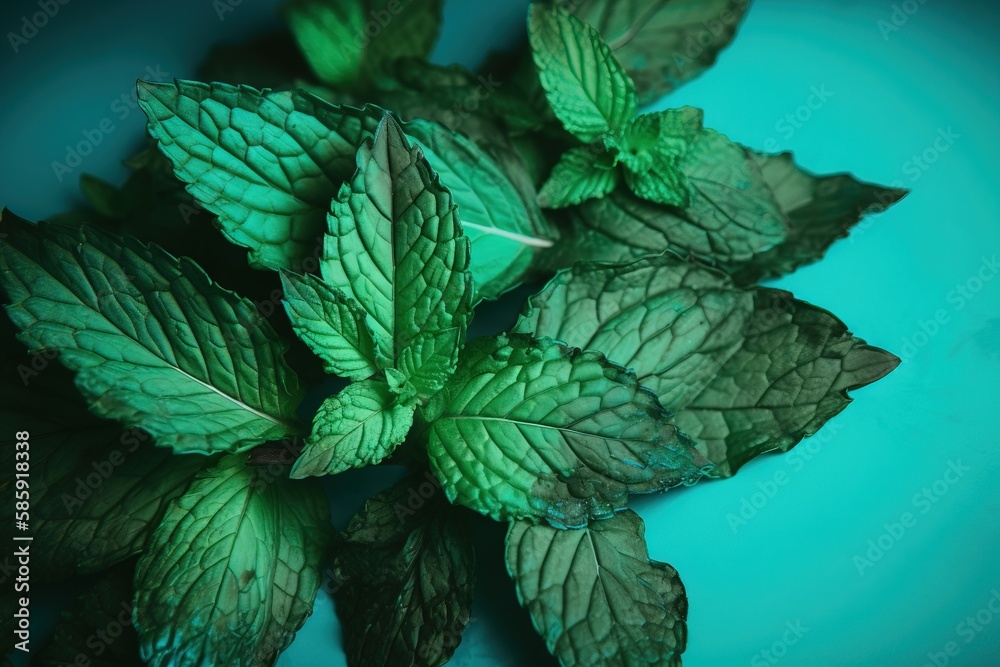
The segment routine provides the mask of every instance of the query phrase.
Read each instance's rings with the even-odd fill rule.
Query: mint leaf
[[[566,211],[562,224],[570,229],[577,242],[571,247],[568,243],[549,259],[552,266],[567,266],[576,261],[604,261],[621,262],[668,250],[718,263],[744,262],[780,244],[787,236],[785,220],[757,163],[745,149],[713,131],[707,129],[700,132],[677,164],[687,183],[690,199],[685,209],[648,202],[620,189],[604,199],[590,201]]]
[[[363,509],[353,518],[339,541],[335,552],[334,569],[338,585],[335,594],[337,610],[343,626],[344,647],[350,664],[392,667],[404,665],[433,667],[445,663],[458,646],[462,630],[469,621],[476,576],[474,548],[458,510],[444,502],[440,494],[426,498],[423,489],[432,485],[433,477],[426,475],[412,474],[368,501]]]
[[[419,120],[404,124],[406,133],[422,148],[431,168],[439,174],[442,183],[448,187],[458,204],[464,232],[471,245],[470,269],[475,279],[477,298],[494,299],[520,282],[531,267],[535,254],[553,246],[551,231],[536,204],[527,204],[510,180],[486,153],[469,140],[434,123]]]
[[[188,491],[170,506],[137,568],[135,621],[143,660],[154,667],[183,664],[242,665],[249,667],[272,664],[280,651],[285,649],[310,613],[320,582],[319,564],[330,529],[327,503],[321,488],[313,480],[297,481],[259,477],[255,469],[243,466],[243,456],[232,455],[201,473]]]
[[[590,518],[606,518],[625,506],[628,494],[658,491],[683,483],[692,484],[700,478],[706,463],[669,421],[670,414],[663,410],[651,392],[640,387],[634,375],[595,352],[581,352],[548,339],[536,340],[521,335],[501,336],[471,342],[462,353],[456,375],[428,405],[423,415],[430,424],[428,451],[432,467],[449,498],[497,520],[527,517],[544,518],[557,525],[572,527],[585,525]]]
[[[284,295],[284,304],[296,335],[312,349],[324,362],[324,367],[327,372],[355,380],[368,378],[379,371],[373,337],[367,321],[367,313],[361,305],[338,290],[312,275],[300,276],[283,271],[281,275]]]
[[[750,4],[748,0],[575,0],[569,5],[577,18],[595,27],[608,43],[615,57],[635,83],[641,105],[652,103],[687,81],[697,76],[714,62],[719,53],[732,39],[738,26]]]
[[[682,170],[681,162],[703,130],[703,115],[701,110],[688,107],[679,109],[662,111],[639,116],[626,127],[621,140],[620,160],[625,168],[626,181],[632,191],[640,197],[649,201],[685,208],[689,205],[690,197],[688,180]]]
[[[644,538],[645,527],[639,516],[630,510],[625,510],[606,520],[591,522],[587,527],[576,530],[560,530],[547,525],[521,521],[512,522],[506,540],[506,566],[515,582],[519,601],[530,613],[534,626],[561,665],[597,666],[612,665],[655,665],[659,667],[678,666],[686,643],[687,597],[676,570],[667,564],[650,560]]]
[[[410,403],[400,403],[385,382],[374,380],[353,383],[337,394],[324,402],[314,418],[313,434],[306,440],[304,449],[292,469],[291,477],[320,476],[376,464],[386,458],[405,438],[413,421],[414,405]]]
[[[637,107],[637,98],[634,84],[612,54],[611,50],[595,29],[560,8],[533,4],[529,10],[528,35],[540,80],[553,111],[566,130],[585,143],[596,141],[605,134],[619,130],[634,117]]]
[[[394,60],[407,57],[428,57],[436,41],[440,28],[443,0],[296,0],[292,0],[283,7],[283,12],[302,52],[321,81],[334,86],[350,86],[369,82],[365,79],[382,74]]]
[[[126,665],[140,667],[144,664],[140,658],[137,638],[132,623],[133,578],[134,564],[127,563],[109,572],[79,595],[72,611],[62,611],[53,635],[35,654],[31,664],[43,667],[65,667],[69,665],[85,665],[89,667],[121,667]]]
[[[846,391],[875,382],[894,368],[899,359],[852,336],[837,318],[780,290],[736,288],[726,274],[668,255],[643,259],[628,265],[582,264],[558,274],[541,293],[531,298],[514,331],[561,338],[571,344],[602,351],[612,359],[633,369],[640,383],[656,392],[664,406],[676,412],[675,424],[697,442],[699,451],[717,465],[716,474],[728,476],[760,452],[786,450],[817,430],[850,402]]]
[[[312,96],[299,92],[258,91],[246,86],[178,81],[171,83],[139,83],[139,105],[149,118],[148,131],[174,166],[175,172],[201,206],[218,216],[218,226],[230,241],[250,250],[249,261],[255,268],[287,268],[297,270],[307,258],[313,257],[323,226],[324,214],[342,182],[352,174],[355,153],[366,132],[373,132],[378,119],[354,109],[333,107]]]
[[[552,171],[538,195],[538,205],[547,208],[561,208],[579,204],[589,199],[603,197],[613,191],[618,181],[618,174],[613,163],[608,154],[597,154],[588,147],[578,147],[564,153]]]
[[[469,243],[463,234],[454,200],[427,163],[420,148],[411,146],[397,122],[386,114],[373,139],[367,140],[357,154],[358,172],[332,203],[322,271],[325,280],[361,304],[368,314],[381,366],[393,367],[410,346],[420,346],[441,331],[458,327],[458,341],[464,340],[464,332],[472,315],[473,282],[468,271]],[[438,389],[430,377],[410,377],[422,393],[430,394]]]
[[[119,239],[93,229],[65,231],[48,224],[32,225],[5,215],[1,227],[6,236],[0,243],[0,281],[10,302],[6,312],[21,330],[20,340],[34,350],[59,350],[61,363],[77,372],[76,383],[95,413],[150,432],[160,445],[184,452],[240,451],[259,443],[297,433],[295,411],[301,396],[297,378],[282,359],[286,348],[252,303],[216,285],[191,260],[174,258],[161,249],[129,238]]]
[[[725,267],[739,284],[751,284],[763,279],[777,277],[820,259],[835,240],[846,237],[850,231],[866,214],[879,212],[901,200],[907,193],[903,190],[861,182],[846,174],[816,176],[796,166],[789,152],[771,156],[755,153],[753,157],[760,167],[762,176],[770,189],[775,200],[787,221],[789,229],[787,239],[771,250],[761,253],[742,263],[730,264]]]

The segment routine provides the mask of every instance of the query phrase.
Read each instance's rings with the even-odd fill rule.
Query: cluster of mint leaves
[[[703,126],[701,110],[637,111],[706,68],[732,37],[746,1],[580,0],[532,5],[524,51],[490,58],[482,74],[427,62],[440,28],[442,0],[291,0],[284,8],[290,32],[212,52],[204,78],[242,83],[140,83],[139,101],[155,146],[129,161],[133,173],[121,188],[87,175],[81,182],[89,207],[35,225],[4,211],[0,226],[0,283],[7,298],[2,419],[8,433],[31,432],[32,585],[95,574],[33,662],[43,665],[90,664],[271,665],[303,624],[321,587],[333,592],[350,665],[441,665],[451,657],[470,618],[477,564],[464,507],[509,525],[505,557],[520,603],[561,665],[679,665],[686,641],[687,596],[675,569],[649,558],[641,519],[627,507],[629,496],[730,476],[758,454],[792,447],[848,405],[847,391],[884,377],[899,360],[853,336],[834,315],[756,282],[816,260],[869,210],[881,210],[905,194],[838,175],[818,178],[796,167],[789,155],[760,155]],[[382,463],[406,466],[407,476],[369,500],[342,533],[333,532],[321,477]],[[522,283],[548,280],[508,332],[466,341],[472,317]],[[414,507],[409,498],[430,479],[444,490]],[[304,385],[326,397],[308,422]],[[116,622],[125,630],[114,642],[92,640]],[[18,457],[14,441],[2,442],[7,471]],[[5,475],[0,491],[13,505],[17,484]],[[251,300],[219,286],[217,278],[263,298]],[[348,383],[330,395],[322,371]],[[248,264],[220,238],[247,250]]]

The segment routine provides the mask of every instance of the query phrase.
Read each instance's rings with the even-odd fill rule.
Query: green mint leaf
[[[606,520],[591,522],[587,527],[576,530],[560,530],[547,525],[521,521],[512,522],[506,538],[506,567],[515,582],[519,601],[529,612],[536,630],[545,639],[547,647],[563,666],[634,666],[679,667],[686,642],[687,596],[676,570],[667,564],[650,560],[644,537],[645,527],[640,517],[629,509]]]
[[[718,263],[743,262],[780,244],[787,235],[785,220],[757,163],[744,148],[707,128],[699,133],[677,165],[686,179],[690,197],[686,208],[658,205],[639,198],[620,188],[605,198],[586,202],[565,212],[562,224],[572,230],[577,243],[568,244],[547,258],[552,266],[568,266],[576,261],[604,261],[621,262],[668,250]]]
[[[638,196],[651,202],[686,208],[690,201],[689,184],[680,164],[703,129],[701,110],[688,107],[641,115],[629,124],[623,133],[619,157],[625,169],[625,179],[631,190]]]
[[[528,517],[544,518],[555,524],[572,527],[585,525],[590,518],[606,518],[625,506],[628,494],[651,492],[699,480],[707,463],[669,421],[670,414],[661,407],[651,392],[640,387],[634,375],[595,352],[583,352],[548,339],[536,340],[522,335],[500,336],[471,342],[462,353],[457,373],[423,411],[430,425],[428,451],[432,466],[449,498],[497,520]]]
[[[283,7],[283,12],[303,54],[320,80],[332,86],[354,86],[382,73],[397,59],[411,57],[426,58],[434,47],[440,29],[443,0],[292,0]]]
[[[401,402],[386,383],[378,380],[367,380],[351,384],[336,395],[329,398],[322,404],[314,418],[313,430],[292,470],[291,477],[332,475],[353,468],[358,468],[376,464],[388,457],[397,446],[403,442],[413,421],[414,404]]]
[[[599,154],[586,147],[576,147],[564,153],[552,171],[538,195],[538,204],[545,208],[562,208],[579,204],[589,199],[602,198],[614,190],[618,182],[618,173],[608,153]]]
[[[284,294],[284,304],[295,332],[324,362],[324,367],[327,372],[355,380],[361,380],[376,374],[380,369],[375,352],[375,345],[365,309],[358,303],[313,275],[300,276],[283,271],[281,275]]]
[[[846,391],[872,383],[891,371],[899,359],[852,336],[840,320],[777,289],[739,289],[721,272],[668,255],[643,259],[628,265],[582,264],[560,273],[539,294],[531,298],[514,331],[556,337],[574,345],[603,351],[612,359],[633,369],[640,383],[657,393],[663,405],[676,412],[675,424],[697,442],[699,451],[717,465],[716,474],[728,476],[757,454],[772,450],[786,450],[817,430],[850,402]]]
[[[471,607],[476,578],[475,552],[466,527],[456,508],[447,504],[439,493],[428,497],[426,488],[436,493],[435,479],[429,474],[412,474],[370,500],[352,520],[335,549],[334,570],[338,585],[335,594],[349,664],[376,667],[436,667],[450,659],[471,616]]]
[[[510,180],[487,154],[471,141],[434,123],[419,120],[404,124],[406,133],[423,149],[425,157],[455,198],[461,216],[464,233],[471,243],[470,270],[474,276],[477,298],[494,299],[520,282],[531,267],[536,254],[552,246],[551,233],[537,205],[526,203]]]
[[[188,664],[259,666],[273,664],[279,652],[285,649],[310,613],[320,582],[319,564],[330,532],[328,505],[321,488],[315,480],[296,481],[258,476],[256,469],[245,467],[242,456],[232,455],[201,473],[188,491],[171,505],[137,568],[135,618],[143,660],[153,667]]]
[[[456,368],[459,352],[465,341],[466,327],[452,327],[452,328],[429,332],[402,351],[397,363],[398,369],[408,380],[399,392],[402,400],[411,393],[423,403],[448,381]]]
[[[724,266],[738,283],[749,285],[763,279],[777,277],[791,272],[802,266],[819,260],[835,240],[848,236],[849,231],[867,214],[882,211],[902,199],[907,193],[903,190],[861,182],[846,174],[816,176],[796,166],[789,152],[776,155],[752,154],[789,227],[787,239],[772,249],[754,256],[749,261]]]
[[[606,134],[620,130],[635,116],[637,105],[635,86],[596,30],[560,8],[533,3],[529,11],[528,32],[534,59],[541,83],[554,113],[566,129],[584,143],[596,141]]]
[[[231,242],[250,250],[249,261],[255,268],[286,268],[298,270],[304,261],[314,256],[330,200],[353,171],[355,153],[366,133],[373,132],[378,119],[349,108],[333,107],[312,96],[298,92],[259,91],[246,86],[178,81],[171,83],[139,83],[139,105],[149,118],[148,131],[174,166],[177,177],[188,184],[187,189],[200,205],[217,216],[220,229]]]
[[[627,71],[637,87],[640,105],[650,104],[699,74],[714,63],[720,51],[731,41],[742,18],[750,4],[749,0],[574,0],[570,5],[576,17],[596,28],[608,43],[615,57]]]
[[[394,368],[410,346],[420,346],[443,330],[458,328],[460,343],[472,315],[473,286],[469,268],[469,241],[464,236],[454,200],[427,163],[420,148],[411,145],[397,122],[386,114],[373,139],[367,140],[357,154],[358,172],[332,203],[324,257],[320,267],[326,281],[360,303],[367,311],[381,365]],[[418,391],[429,394],[437,390],[432,374],[410,376]]]
[[[252,303],[216,285],[191,260],[174,258],[156,246],[147,246],[131,238],[120,239],[93,229],[66,231],[48,224],[33,225],[4,215],[1,228],[7,237],[0,242],[0,281],[10,301],[7,313],[22,332],[18,338],[34,350],[59,350],[61,363],[77,372],[76,383],[95,413],[150,432],[159,445],[183,452],[241,451],[259,443],[298,433],[295,412],[302,394],[296,377],[282,358],[286,348]]]

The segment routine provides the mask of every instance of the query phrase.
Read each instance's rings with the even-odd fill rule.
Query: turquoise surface
[[[1000,12],[992,2],[790,2],[757,0],[733,44],[710,71],[660,104],[703,106],[707,125],[757,149],[794,151],[799,164],[819,173],[850,171],[862,179],[913,189],[902,203],[858,228],[822,261],[774,284],[837,314],[860,336],[903,357],[902,365],[885,380],[855,393],[857,400],[819,434],[786,455],[761,457],[730,480],[638,500],[652,556],[676,566],[690,597],[689,644],[684,663],[692,667],[740,665],[950,665],[976,667],[1000,663],[1000,391],[1000,210],[996,153],[1000,145]],[[104,3],[105,13],[72,1],[15,55],[4,42],[4,103],[0,112],[0,189],[4,203],[28,218],[61,211],[74,200],[79,170],[120,180],[119,160],[141,142],[142,114],[130,103],[134,80],[150,67],[164,76],[190,76],[212,42],[251,36],[273,19],[275,2],[226,2],[233,10],[220,16],[210,0],[180,2],[153,23],[149,7]],[[482,582],[472,623],[452,664],[465,667],[545,664],[499,560],[501,529],[485,524],[476,529],[481,542]],[[474,63],[521,28],[525,2],[450,2],[438,61]],[[279,664],[285,667],[344,665],[331,603],[320,598],[314,615]],[[107,119],[113,126],[78,169],[59,182],[52,164]],[[341,524],[354,510],[363,495],[350,484],[372,484],[370,477],[349,477],[332,492]],[[12,3],[0,11],[0,29],[15,30],[34,2]]]

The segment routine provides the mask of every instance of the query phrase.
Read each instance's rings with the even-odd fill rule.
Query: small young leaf
[[[357,153],[358,171],[333,202],[321,271],[328,284],[343,291],[366,309],[375,339],[376,349],[382,367],[394,367],[410,346],[419,346],[442,331],[456,327],[460,343],[472,315],[473,288],[469,268],[469,243],[463,234],[454,200],[427,163],[420,148],[411,146],[396,121],[386,114],[373,140],[368,140]],[[424,384],[416,389],[428,395],[440,387]],[[432,380],[434,376],[409,378],[413,382]]]
[[[313,275],[300,276],[286,272],[281,272],[285,307],[295,332],[323,361],[326,371],[349,379],[360,380],[370,377],[380,370],[375,353],[375,344],[367,319],[367,313],[362,306],[339,290],[331,287]]]
[[[538,204],[545,208],[560,208],[577,205],[589,199],[601,198],[613,191],[618,182],[618,174],[614,165],[607,154],[596,154],[587,147],[578,147],[566,152],[555,166],[538,195]]]
[[[665,94],[698,75],[713,63],[721,50],[731,41],[742,18],[750,4],[749,0],[573,0],[569,5],[577,18],[595,27],[610,46],[615,57],[626,70],[638,89],[639,102],[644,105],[655,102]]]
[[[659,205],[641,199],[620,188],[609,196],[567,210],[564,223],[574,231],[575,245],[565,244],[560,253],[549,255],[550,265],[561,268],[577,261],[606,261],[621,262],[668,250],[718,263],[743,262],[780,244],[786,237],[786,223],[757,164],[744,148],[711,130],[701,131],[677,165],[687,181],[690,198],[687,208]]]
[[[539,77],[553,111],[566,129],[584,143],[596,141],[607,133],[619,131],[635,116],[637,105],[635,86],[597,31],[561,8],[533,3],[529,12],[528,33]]]
[[[351,468],[358,468],[379,463],[403,442],[413,421],[414,405],[400,402],[387,383],[377,380],[367,380],[351,384],[339,393],[324,402],[315,416],[313,431],[292,470],[291,476],[296,478],[337,474]]]
[[[334,570],[338,585],[335,595],[349,664],[373,667],[437,667],[448,660],[458,646],[464,626],[469,622],[476,575],[474,547],[457,509],[446,503],[440,493],[428,498],[422,495],[424,486],[433,486],[433,476],[413,474],[368,501],[362,511],[352,519],[335,550]]]
[[[176,173],[199,204],[217,216],[220,229],[233,243],[250,249],[249,261],[255,268],[286,268],[300,271],[302,262],[312,257],[323,228],[324,214],[343,181],[351,176],[357,147],[375,128],[378,118],[348,107],[333,107],[310,95],[299,92],[258,91],[250,87],[180,81],[173,83],[139,83],[139,105],[149,118],[148,129],[162,151],[172,162]]]
[[[688,107],[641,115],[629,124],[622,135],[620,159],[625,169],[626,181],[633,192],[640,197],[652,202],[684,208],[689,205],[690,197],[688,180],[682,170],[682,161],[703,130],[701,110]]]
[[[278,439],[298,432],[295,411],[302,396],[297,378],[282,358],[286,348],[253,304],[216,285],[191,260],[174,258],[161,249],[129,238],[119,239],[90,228],[69,231],[47,224],[32,225],[5,215],[1,227],[6,236],[0,243],[0,282],[11,300],[6,312],[22,331],[19,338],[33,350],[58,350],[63,364],[77,372],[76,382],[95,413],[150,432],[159,444],[183,452],[240,451],[267,440]]]
[[[494,299],[518,284],[531,267],[534,256],[552,246],[553,234],[535,202],[526,203],[510,180],[486,153],[469,140],[434,123],[418,120],[404,124],[405,131],[422,149],[430,165],[455,198],[462,220],[462,228],[471,245],[470,270],[474,276],[477,299]]]
[[[897,358],[850,335],[843,324],[828,313],[775,289],[739,289],[721,272],[667,255],[644,259],[628,265],[582,264],[558,274],[541,293],[531,298],[514,331],[558,338],[572,344],[603,351],[611,358],[635,370],[639,382],[656,392],[664,406],[676,412],[675,423],[698,443],[698,449],[717,465],[716,474],[728,476],[756,455],[773,449],[786,450],[817,430],[850,402],[846,392],[878,380],[898,364]]]
[[[555,524],[571,527],[584,526],[590,518],[606,518],[625,506],[629,493],[647,493],[699,480],[707,463],[669,421],[670,414],[661,407],[651,392],[640,387],[633,374],[595,352],[582,352],[547,339],[535,340],[525,335],[502,336],[477,340],[463,350],[456,375],[423,411],[430,425],[428,451],[432,467],[451,501],[456,501],[497,520],[528,517],[544,518]]]
[[[201,473],[188,491],[170,506],[136,572],[135,622],[143,659],[153,667],[196,664],[255,667],[273,664],[279,652],[286,648],[310,613],[320,582],[319,564],[330,532],[328,505],[321,488],[315,480],[294,481],[259,477],[256,469],[245,467],[241,456],[232,455]]]
[[[366,79],[380,75],[397,59],[409,57],[425,58],[429,55],[437,39],[440,28],[443,0],[291,0],[285,6],[283,12],[302,52],[321,81],[334,86],[348,86],[367,83]]]
[[[132,625],[134,563],[129,562],[107,573],[80,595],[72,611],[64,611],[52,637],[37,651],[32,660],[32,667],[62,667],[84,665],[88,667],[142,667],[145,663],[140,659],[137,635]]]
[[[662,667],[679,667],[686,642],[687,597],[676,570],[667,564],[650,560],[644,538],[645,527],[639,516],[630,510],[625,510],[606,520],[594,521],[587,527],[576,530],[560,530],[547,525],[521,521],[512,522],[506,540],[507,569],[514,580],[520,602],[529,611],[535,628],[544,639],[549,650],[564,667],[636,667],[643,665]]]
[[[739,284],[752,284],[763,279],[777,277],[820,259],[833,242],[848,235],[849,231],[868,213],[880,212],[902,199],[907,193],[903,190],[860,182],[846,174],[816,176],[796,166],[789,152],[776,155],[752,154],[780,209],[788,222],[789,230],[787,239],[771,250],[761,253],[742,263],[727,264],[724,268],[731,273]]]

